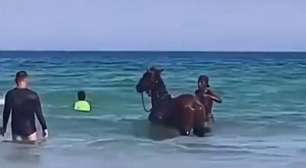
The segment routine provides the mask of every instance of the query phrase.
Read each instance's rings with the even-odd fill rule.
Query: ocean
[[[38,145],[28,145],[0,142],[0,168],[6,168],[65,168],[69,167],[78,168],[145,168],[167,167],[184,168],[188,167],[241,168],[245,167],[252,168],[304,168],[306,164],[305,158],[306,150],[306,53],[222,52],[42,52],[4,52],[0,53],[0,106],[3,106],[3,97],[8,89],[14,88],[14,76],[17,71],[22,70],[28,71],[31,81],[31,86],[40,95],[50,134],[48,141]],[[216,119],[212,132],[204,138],[178,136],[175,130],[151,125],[147,120],[148,114],[143,111],[140,96],[135,89],[135,85],[146,69],[151,66],[164,67],[163,78],[169,91],[173,96],[185,93],[194,93],[198,76],[204,74],[209,76],[211,88],[223,98],[223,103],[215,105],[214,111]],[[93,108],[92,113],[81,113],[73,111],[72,106],[78,90],[85,90]],[[0,141],[10,139],[10,132],[4,137]],[[145,97],[149,108],[149,98]]]

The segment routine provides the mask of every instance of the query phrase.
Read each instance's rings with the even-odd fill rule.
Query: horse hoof
[[[184,130],[183,132],[182,130],[180,134],[183,136],[189,136],[190,135],[190,131],[188,131]]]

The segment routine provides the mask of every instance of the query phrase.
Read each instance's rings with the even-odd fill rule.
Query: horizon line
[[[305,53],[306,51],[289,51],[291,50],[285,51],[286,50],[282,51],[278,50],[272,51],[256,50],[258,51],[252,50],[248,51],[238,50],[52,50],[54,49],[48,50],[42,50],[36,49],[38,50],[33,49],[29,50],[17,50],[19,49],[13,50],[1,50],[0,48],[0,52],[188,52],[207,53]]]

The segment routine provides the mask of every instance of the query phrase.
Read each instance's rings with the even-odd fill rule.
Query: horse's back
[[[200,109],[202,105],[194,95],[190,94],[182,94],[184,95],[179,95],[179,96],[172,99],[175,102],[173,102],[175,105],[177,110],[183,110],[187,108],[193,108],[198,109],[198,108]]]
[[[182,94],[184,95],[180,95],[172,99],[176,101],[174,102],[181,103],[187,103],[191,102],[196,101],[196,97],[194,95],[190,94]]]
[[[175,97],[173,98],[175,99],[193,99],[195,96],[191,94],[181,94],[183,95],[179,95]]]

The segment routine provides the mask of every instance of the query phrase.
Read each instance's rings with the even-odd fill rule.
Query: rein
[[[151,110],[148,110],[145,105],[143,91],[141,94],[142,101],[142,105],[145,112],[151,112]],[[165,90],[167,95],[168,95],[167,91],[166,90],[163,82],[161,80],[161,84],[163,85],[161,85],[164,90]],[[159,84],[160,82],[156,80],[157,81],[154,81],[155,86]],[[160,97],[158,97],[159,99],[164,98],[159,96]],[[164,94],[163,96],[165,96]]]
[[[145,106],[143,93],[141,93],[142,102],[143,108],[145,112],[152,112],[150,110],[146,109],[146,106]]]

